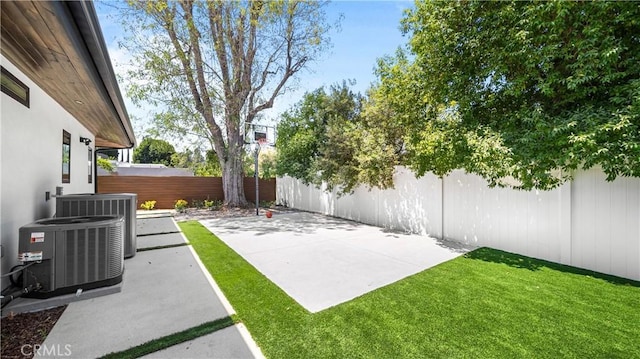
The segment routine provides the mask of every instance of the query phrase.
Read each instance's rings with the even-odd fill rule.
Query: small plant
[[[191,207],[193,207],[199,209],[203,208],[204,206],[204,201],[200,200],[193,199],[191,202]]]
[[[265,208],[270,208],[275,205],[275,201],[260,201],[260,207]]]
[[[153,210],[155,206],[156,202],[157,201],[146,201],[140,205],[141,208],[145,210]]]
[[[186,211],[188,204],[188,202],[187,201],[183,199],[180,199],[176,201],[174,205],[175,210],[179,212],[180,213],[182,213]]]
[[[223,203],[223,201],[221,200],[205,200],[204,203],[204,208],[211,210],[211,211],[220,209],[222,207]]]

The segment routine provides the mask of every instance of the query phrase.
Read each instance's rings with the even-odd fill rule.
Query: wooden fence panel
[[[194,200],[223,200],[222,178],[218,177],[166,177],[144,176],[98,176],[97,193],[136,193],[138,197],[138,207],[146,201],[156,200],[155,208],[162,209],[173,208],[176,200],[185,199],[190,203]],[[263,180],[259,181],[260,201],[275,201],[276,179]],[[252,176],[244,179],[244,189],[247,200],[253,202],[255,198],[255,180]]]

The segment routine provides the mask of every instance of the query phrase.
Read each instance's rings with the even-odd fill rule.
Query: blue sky
[[[356,81],[355,90],[363,93],[376,79],[373,71],[378,57],[394,53],[396,49],[407,42],[407,38],[402,36],[399,27],[404,9],[412,7],[414,2],[406,1],[337,1],[329,3],[327,9],[328,23],[334,23],[342,15],[340,30],[332,28],[330,35],[333,46],[323,57],[310,65],[310,70],[300,74],[299,89],[278,98],[273,109],[265,114],[265,118],[272,121],[302,98],[304,93],[325,86],[351,79]],[[123,38],[122,29],[118,21],[107,15],[115,10],[103,4],[108,1],[96,2],[96,8],[116,73],[124,73],[123,65],[128,57],[127,53],[117,47],[117,42]],[[136,108],[127,98],[128,111],[136,117],[146,121],[149,110]],[[136,130],[143,128],[145,123],[133,123]],[[123,96],[127,96],[123,88]]]

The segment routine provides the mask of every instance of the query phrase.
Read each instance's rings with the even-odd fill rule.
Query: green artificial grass
[[[105,355],[100,359],[129,359],[138,358],[145,355],[153,353],[160,350],[168,348],[177,344],[192,340],[225,328],[234,325],[236,321],[231,317],[226,317],[213,321],[204,323],[195,327],[144,343],[126,350]]]
[[[309,313],[220,240],[197,222],[182,222],[180,226],[199,256],[237,312],[237,318],[243,321],[267,358],[566,358],[640,358],[640,283],[491,249],[483,248],[364,295],[351,301],[314,314]]]

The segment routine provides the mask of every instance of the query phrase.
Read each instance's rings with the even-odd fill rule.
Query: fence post
[[[572,197],[572,184],[573,180],[568,181],[559,188],[560,202],[560,263],[568,265],[572,265],[572,260],[571,256],[572,250],[572,230],[573,226],[572,213],[572,208],[573,204]]]

